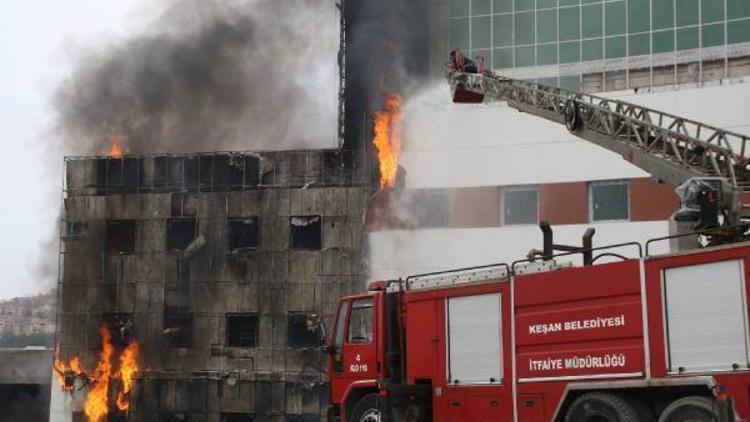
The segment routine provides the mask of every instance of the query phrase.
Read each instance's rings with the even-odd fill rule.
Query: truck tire
[[[656,422],[656,418],[655,413],[649,405],[639,398],[631,396],[627,398],[628,402],[633,406],[637,413],[640,421],[647,422]]]
[[[354,407],[351,418],[347,417],[347,422],[380,422],[382,419],[381,398],[376,394],[372,393],[361,398]]]
[[[660,422],[712,422],[719,421],[712,400],[706,397],[696,396],[690,396],[677,399],[668,405],[661,414],[658,420]]]
[[[615,394],[603,392],[590,392],[579,397],[573,402],[565,416],[564,422],[639,422],[642,420],[636,408],[629,402],[625,399]]]

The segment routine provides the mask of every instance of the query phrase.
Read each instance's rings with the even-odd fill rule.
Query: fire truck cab
[[[750,261],[750,243],[745,242],[652,257],[637,243],[618,245],[618,251],[631,246],[635,257],[628,258],[605,248],[593,248],[589,265],[575,266],[561,262],[568,254],[545,260],[530,260],[416,276],[403,280],[372,283],[368,292],[341,298],[329,338],[330,420],[349,421],[608,421],[737,421],[750,419],[750,347],[747,284]]]

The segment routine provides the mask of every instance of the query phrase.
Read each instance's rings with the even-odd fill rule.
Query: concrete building
[[[338,296],[361,289],[360,262],[363,223],[369,190],[352,169],[353,152],[337,150],[192,154],[184,156],[67,157],[63,217],[58,335],[61,359],[79,356],[85,370],[93,371],[102,349],[99,327],[106,324],[117,352],[133,338],[140,344],[140,369],[131,398],[130,414],[117,413],[110,400],[110,420],[165,421],[319,421],[327,403],[326,355],[320,347]],[[51,411],[53,421],[84,421],[81,411],[88,387],[69,394],[53,388]]]
[[[383,230],[371,236],[373,277],[379,278],[520,259],[532,248],[542,245],[538,222],[546,219],[553,224],[558,243],[579,244],[586,226],[596,227],[594,246],[630,241],[643,241],[671,233],[668,219],[679,203],[671,185],[656,185],[645,172],[629,164],[620,157],[577,138],[558,125],[513,110],[502,103],[475,105],[451,104],[447,83],[442,80],[406,105],[407,131],[401,163],[407,172],[406,185],[414,194],[416,203],[412,207],[418,230]],[[431,74],[441,78],[450,49],[461,48],[471,58],[481,55],[497,74],[625,100],[736,132],[750,134],[750,2],[740,0],[433,0],[429,13]],[[668,244],[658,244],[655,251],[668,251]]]

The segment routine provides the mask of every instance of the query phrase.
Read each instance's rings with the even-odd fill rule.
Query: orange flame
[[[385,110],[375,114],[374,123],[374,128],[375,136],[373,142],[378,152],[378,157],[380,173],[380,182],[381,188],[390,188],[394,186],[398,170],[399,157],[401,150],[400,127],[400,122],[402,114],[401,109],[401,97],[395,93],[391,93],[386,96],[385,103]]]
[[[138,364],[139,348],[137,341],[132,340],[120,356],[119,363],[119,368],[117,376],[121,381],[122,385],[122,389],[118,394],[116,401],[118,409],[127,413],[130,409],[129,395],[132,389],[134,376],[139,372]]]
[[[123,155],[123,151],[122,138],[118,136],[112,138],[110,149],[108,150],[107,155],[114,158],[119,158]]]
[[[84,412],[90,422],[100,422],[105,420],[110,408],[110,384],[119,389],[115,402],[118,410],[126,412],[130,411],[130,396],[134,383],[135,376],[139,371],[139,343],[132,339],[120,355],[117,368],[113,364],[113,359],[116,351],[112,341],[112,336],[106,324],[101,324],[99,331],[101,336],[102,348],[97,366],[92,374],[88,374],[82,369],[79,357],[73,356],[68,363],[59,358],[59,344],[56,349],[54,363],[58,381],[63,391],[73,391],[75,387],[75,381],[78,376],[89,386],[84,405]]]
[[[90,422],[100,422],[105,418],[109,410],[109,383],[112,373],[112,365],[111,361],[114,353],[114,347],[111,342],[111,334],[104,323],[99,329],[102,340],[102,349],[99,361],[92,377],[93,383],[88,392],[84,406],[84,411]]]
[[[56,348],[54,363],[54,367],[59,384],[64,391],[72,391],[75,387],[74,382],[75,376],[80,376],[85,374],[80,365],[80,359],[76,356],[72,357],[67,363],[59,358],[59,344]]]

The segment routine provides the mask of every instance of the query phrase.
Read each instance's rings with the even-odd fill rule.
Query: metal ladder
[[[494,100],[506,101],[511,108],[566,125],[574,135],[617,153],[630,162],[648,172],[658,181],[679,185],[692,177],[718,177],[724,180],[724,193],[731,202],[731,219],[735,221],[750,219],[750,161],[747,136],[627,102],[509,78],[487,73],[479,74],[450,71],[447,76],[454,94],[458,89]]]

